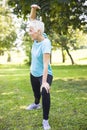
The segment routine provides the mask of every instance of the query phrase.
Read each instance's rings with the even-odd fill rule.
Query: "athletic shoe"
[[[40,104],[36,104],[34,103],[30,105],[25,109],[27,110],[40,109],[41,107],[41,105]]]
[[[49,124],[48,120],[43,120],[42,125],[43,125],[43,129],[46,130],[50,130],[51,128]]]

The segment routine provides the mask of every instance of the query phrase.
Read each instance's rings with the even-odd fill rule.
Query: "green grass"
[[[80,61],[81,60],[84,61],[82,60],[87,60],[87,57],[83,57],[85,58],[81,58],[77,59]]]
[[[53,130],[87,130],[87,66],[52,66],[54,77],[53,83],[51,89],[51,104],[50,115],[49,121]],[[5,66],[0,65],[0,130],[42,130],[42,110],[28,111],[25,110],[26,106],[31,103],[33,102],[33,95],[30,83],[29,76],[29,67],[27,66],[22,66],[8,65],[10,66],[3,65]]]

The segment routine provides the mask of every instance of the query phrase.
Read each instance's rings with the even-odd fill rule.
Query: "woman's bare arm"
[[[44,67],[43,74],[42,83],[41,90],[43,86],[44,88],[45,86],[45,88],[47,92],[48,93],[49,93],[50,87],[48,83],[47,82],[48,69],[48,65],[50,61],[50,54],[49,53],[45,53],[43,56],[43,61]]]
[[[36,18],[36,13],[37,9],[41,9],[40,6],[39,6],[35,4],[33,4],[32,6],[31,4],[31,9],[30,16],[30,20],[35,20]]]

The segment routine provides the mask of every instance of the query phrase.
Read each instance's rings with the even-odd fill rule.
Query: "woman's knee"
[[[49,92],[48,94],[45,88],[46,87],[43,87],[42,90],[42,96],[43,96],[47,95],[45,96],[49,95]]]

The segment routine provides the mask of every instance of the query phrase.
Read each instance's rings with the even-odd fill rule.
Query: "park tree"
[[[62,62],[64,63],[66,59],[66,53],[67,53],[71,60],[72,64],[74,64],[74,61],[69,51],[70,50],[74,48],[75,50],[77,45],[75,44],[77,40],[76,33],[77,32],[73,31],[71,27],[70,27],[66,36],[66,34],[61,34],[63,35],[59,34],[53,33],[51,37],[53,45],[52,43],[53,47],[53,49],[60,48],[62,53]]]
[[[30,5],[35,3],[41,6],[41,10],[38,12],[38,16],[40,15],[45,23],[46,29],[46,33],[50,36],[52,37],[53,32],[57,34],[58,34],[58,40],[55,40],[59,43],[56,43],[56,47],[58,44],[62,47],[60,48],[64,48],[69,56],[72,62],[72,64],[74,64],[74,60],[73,62],[72,57],[69,51],[69,47],[68,47],[70,43],[71,44],[70,40],[70,36],[66,41],[65,36],[66,38],[69,34],[69,28],[72,27],[72,30],[76,30],[77,28],[79,29],[83,29],[83,25],[84,27],[87,23],[86,17],[87,15],[87,5],[86,0],[54,0],[48,0],[50,1],[42,0],[24,0],[26,1],[20,0],[22,1],[14,0],[15,1],[9,0],[9,6],[10,4],[13,8],[15,15],[16,13],[18,17],[22,16],[25,20],[27,17],[26,17],[30,12]],[[59,35],[60,37],[60,42],[58,42],[59,40]],[[75,40],[72,42],[75,43]],[[62,40],[63,42],[63,43],[61,42]],[[67,44],[68,41],[69,44]]]
[[[87,24],[87,22],[84,16],[86,16],[87,14],[87,10],[86,12],[87,6],[86,4],[85,6],[85,0],[83,1],[79,0],[81,1],[74,1],[76,0],[69,1],[67,0],[63,1],[63,0],[58,3],[57,1],[55,2],[54,3],[52,7],[51,5],[50,21],[50,25],[49,27],[53,28],[50,30],[53,30],[57,35],[56,40],[55,38],[53,39],[57,41],[56,44],[59,44],[61,48],[62,51],[63,63],[65,58],[63,51],[64,53],[66,49],[66,51],[71,60],[72,64],[74,64],[74,61],[69,51],[71,45],[72,47],[72,44],[74,49],[75,47],[77,42],[76,41],[77,38],[75,32],[78,28],[79,30],[83,29],[83,26]],[[74,34],[74,37],[72,37],[72,34]],[[71,31],[70,29],[71,27]],[[52,34],[53,36],[53,33]]]
[[[11,14],[9,9],[4,6],[0,6],[0,31],[1,29],[0,34],[0,55],[4,54],[4,51],[7,51],[8,53],[8,60],[10,60],[10,56],[9,51],[13,46],[13,43],[16,38],[16,35],[14,26],[12,20]]]

